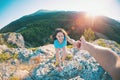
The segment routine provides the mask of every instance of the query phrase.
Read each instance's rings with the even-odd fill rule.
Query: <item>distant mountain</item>
[[[98,33],[99,34],[101,34],[103,36],[107,37],[107,39],[115,40],[116,42],[120,43],[120,31],[119,33],[120,27],[120,23],[116,21],[113,19],[103,16],[99,16],[92,18],[94,17],[87,16],[87,13],[83,12],[67,11],[52,11],[44,10],[40,10],[32,14],[24,16],[17,20],[12,22],[6,26],[1,29],[0,32],[0,33],[11,32],[18,32],[22,34],[24,38],[26,43],[33,46],[38,46],[43,45],[48,43],[52,43],[52,41],[50,37],[54,32],[54,30],[58,27],[64,28],[68,33],[68,35],[72,38],[76,39],[76,40],[80,38],[80,37],[83,33],[85,28],[91,27],[93,31],[95,31],[97,33],[96,35],[98,39],[99,37]]]

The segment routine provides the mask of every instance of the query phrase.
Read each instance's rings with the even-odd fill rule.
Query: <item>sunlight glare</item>
[[[105,0],[98,1],[100,0],[93,0],[90,2],[89,2],[86,0],[85,1],[83,7],[83,11],[84,11],[90,16],[96,16],[101,15],[105,15],[108,10],[107,11],[108,7],[107,5],[106,5],[108,0],[104,1]]]

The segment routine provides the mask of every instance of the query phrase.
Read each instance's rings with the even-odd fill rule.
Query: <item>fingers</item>
[[[86,42],[85,38],[84,37],[83,35],[80,39],[81,41],[82,42]]]
[[[76,45],[78,49],[81,47],[81,43],[80,40],[75,41],[77,42]]]
[[[86,45],[83,45],[87,42],[86,41],[83,35],[80,39],[81,43],[81,45],[80,50],[84,50],[84,46]]]
[[[73,45],[74,47],[79,49],[81,47],[81,43],[80,40],[76,40],[78,41],[75,41]]]
[[[80,50],[84,50],[84,45],[86,42],[86,41],[85,39],[83,35],[80,39],[80,40],[75,41],[74,46],[75,47]]]

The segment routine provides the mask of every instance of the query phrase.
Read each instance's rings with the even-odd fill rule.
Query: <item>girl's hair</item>
[[[55,31],[54,35],[53,33],[53,40],[57,39],[56,36],[58,32],[62,32],[64,35],[64,37],[67,36],[67,32],[63,29],[62,28],[57,28]]]

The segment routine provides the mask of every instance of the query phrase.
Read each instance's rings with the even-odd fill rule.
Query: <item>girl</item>
[[[54,35],[53,36],[54,41],[54,45],[56,53],[56,61],[55,65],[59,66],[58,67],[58,70],[62,70],[61,64],[63,64],[64,60],[65,60],[67,51],[66,50],[67,41],[75,46],[78,45],[77,41],[75,41],[75,40],[70,38],[67,34],[65,30],[61,28],[57,28],[55,31]],[[60,52],[62,51],[62,56],[60,59],[59,55],[60,57]]]

